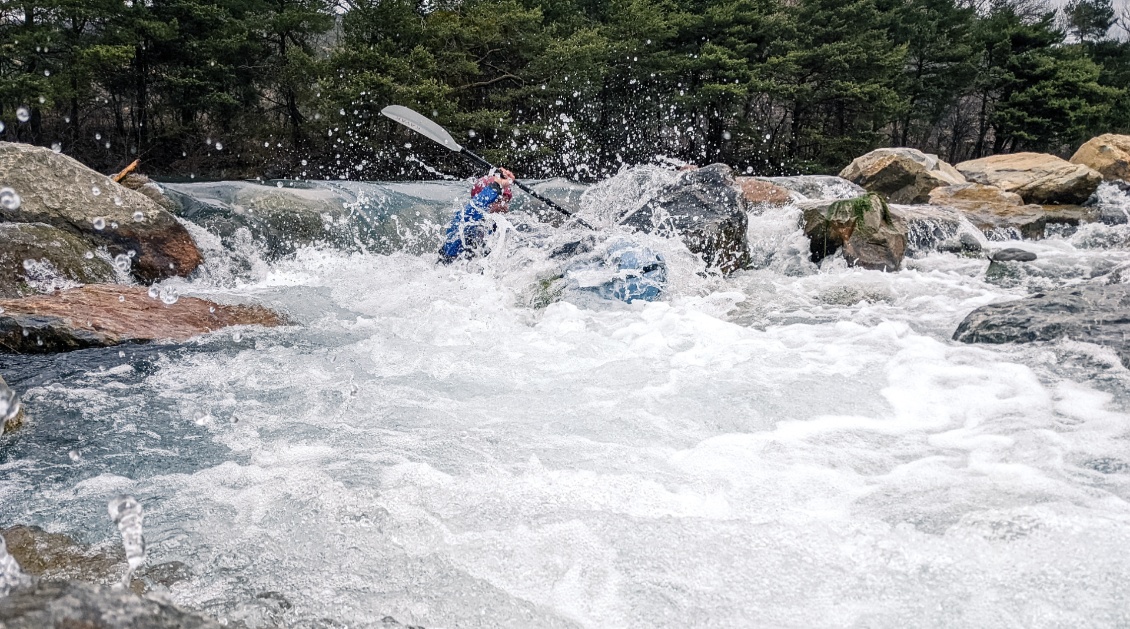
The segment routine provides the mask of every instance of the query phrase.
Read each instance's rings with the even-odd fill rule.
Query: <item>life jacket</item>
[[[465,253],[472,255],[483,247],[487,231],[481,220],[491,211],[505,211],[505,207],[512,196],[511,190],[505,190],[489,176],[475,183],[470,201],[455,214],[445,234],[445,240],[439,251],[443,262],[450,262]],[[494,210],[499,206],[503,209]]]

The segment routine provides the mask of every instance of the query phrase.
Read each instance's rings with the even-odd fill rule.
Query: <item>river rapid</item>
[[[985,242],[988,250],[1021,245],[1041,257],[1007,276],[986,277],[986,258],[920,253],[895,274],[848,268],[840,257],[812,265],[796,207],[752,212],[749,230],[756,268],[725,278],[709,275],[679,241],[647,238],[670,261],[671,291],[658,303],[607,303],[572,294],[547,305],[535,293],[550,263],[538,252],[569,237],[515,211],[493,238],[491,255],[479,263],[435,265],[439,231],[467,185],[450,183],[320,185],[348,197],[358,219],[394,234],[387,247],[306,246],[281,257],[267,256],[247,237],[222,238],[193,225],[209,261],[197,278],[164,283],[182,293],[225,302],[253,301],[284,311],[296,324],[278,329],[230,329],[181,345],[131,346],[42,357],[0,357],[0,375],[23,394],[31,419],[24,431],[0,444],[0,523],[37,525],[93,543],[111,543],[118,533],[106,516],[106,501],[126,493],[143,503],[149,562],[182,561],[193,574],[167,592],[175,602],[248,627],[375,627],[386,617],[427,627],[1112,627],[1130,625],[1130,375],[1112,351],[1080,342],[979,347],[949,340],[963,317],[980,306],[1083,280],[1130,261],[1130,227],[1097,224],[1061,231],[1041,242]],[[591,222],[638,202],[663,174],[636,171],[586,190],[558,185],[558,199],[581,204]],[[1107,203],[1128,203],[1116,190],[1104,189]]]

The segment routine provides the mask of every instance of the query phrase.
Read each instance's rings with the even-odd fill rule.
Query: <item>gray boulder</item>
[[[967,183],[965,178],[952,166],[936,156],[909,148],[884,148],[875,150],[856,159],[841,172],[840,176],[861,186],[869,191],[881,194],[893,203],[918,204],[929,202],[930,192],[936,188]]]
[[[221,625],[214,621],[181,609],[170,603],[152,598],[143,597],[128,591],[71,581],[67,582],[41,582],[35,586],[19,589],[0,599],[0,627],[11,629],[220,629]]]
[[[1037,260],[1038,256],[1034,253],[1023,249],[1015,248],[1006,248],[993,253],[989,258],[995,262],[1029,262]]]
[[[19,297],[58,288],[68,288],[83,284],[113,282],[115,278],[114,270],[110,263],[94,254],[89,243],[69,232],[42,223],[0,223],[0,298]]]
[[[660,191],[653,199],[628,215],[620,217],[619,222],[644,232],[679,237],[691,252],[701,255],[709,267],[726,275],[747,267],[751,261],[747,240],[747,207],[729,166],[722,164],[716,164],[681,173],[676,182]]]
[[[1130,368],[1130,283],[1096,283],[1061,289],[1010,302],[985,306],[970,313],[955,331],[954,340],[969,343],[1021,343],[1067,339],[1088,342],[1111,347],[1118,353],[1123,364]]]
[[[829,203],[817,202],[802,204],[805,235],[809,236],[811,247],[811,258],[815,263],[842,249],[845,257],[850,265],[874,270],[897,271],[900,267],[907,248],[907,227],[902,218],[892,212],[886,202],[876,194],[869,194],[862,197]]]
[[[92,248],[105,247],[112,256],[134,252],[131,273],[141,281],[155,281],[174,276],[188,275],[204,261],[188,232],[174,216],[143,195],[113,182],[110,178],[87,168],[75,160],[47,149],[23,144],[0,142],[0,181],[17,192],[22,202],[15,208],[0,207],[0,222],[43,223],[71,233],[90,243]]]

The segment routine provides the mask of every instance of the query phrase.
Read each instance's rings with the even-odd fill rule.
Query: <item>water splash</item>
[[[92,222],[94,229],[99,231],[103,230],[106,226],[106,220],[102,217],[95,217]]]
[[[27,107],[19,107],[16,113],[18,122],[25,123],[30,120],[30,112]]]
[[[0,208],[10,211],[14,211],[19,209],[21,205],[21,197],[15,190],[9,187],[0,188]]]
[[[3,426],[18,416],[22,408],[20,400],[17,394],[5,383],[3,379],[0,379],[0,432],[3,432]]]
[[[133,572],[144,563],[146,556],[142,526],[143,520],[142,506],[133,496],[121,496],[108,503],[108,511],[111,519],[116,523],[121,534],[128,567],[122,581],[122,587],[128,587]]]
[[[30,584],[31,580],[22,570],[13,556],[8,553],[4,536],[0,536],[0,597],[5,597],[13,590]]]

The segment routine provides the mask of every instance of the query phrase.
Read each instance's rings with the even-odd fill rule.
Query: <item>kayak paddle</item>
[[[450,150],[457,153],[482,166],[491,169],[496,169],[493,165],[485,159],[457,143],[447,130],[428,118],[406,107],[394,105],[383,108],[381,114],[428,138]],[[531,196],[557,211],[575,220],[581,225],[589,229],[595,229],[583,220],[550,199],[538,193],[520,181],[514,180],[516,186]]]

